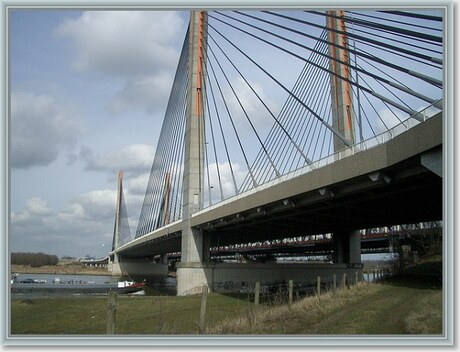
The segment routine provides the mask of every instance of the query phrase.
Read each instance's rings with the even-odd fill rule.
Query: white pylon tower
[[[191,228],[190,215],[202,209],[203,204],[205,139],[204,138],[204,116],[203,101],[205,101],[205,93],[203,77],[203,67],[205,63],[205,52],[207,44],[207,11],[191,11],[191,16],[189,32],[189,77],[188,96],[186,112],[185,151],[184,163],[183,192],[182,234],[181,263],[201,263],[207,260],[209,246],[203,238],[202,230]]]

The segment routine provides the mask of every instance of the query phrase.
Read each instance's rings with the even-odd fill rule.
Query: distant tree
[[[40,252],[39,253],[23,252],[18,252],[16,253],[11,253],[11,263],[21,265],[29,265],[33,267],[39,267],[45,265],[56,265],[60,259],[55,255],[51,255]]]

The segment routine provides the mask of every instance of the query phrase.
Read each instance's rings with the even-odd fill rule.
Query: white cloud
[[[115,114],[121,113],[134,109],[142,109],[150,113],[164,110],[167,102],[183,39],[185,35],[185,24],[178,12],[156,11],[91,11],[84,13],[76,19],[68,19],[57,28],[56,33],[59,37],[70,39],[76,50],[76,58],[73,64],[76,69],[85,72],[93,71],[109,77],[120,78],[122,87],[115,95],[106,106],[109,112]]]
[[[87,147],[83,147],[80,153],[80,155],[87,163],[86,169],[96,171],[107,171],[114,173],[120,169],[133,174],[137,174],[145,172],[151,168],[154,156],[154,149],[152,146],[143,144],[134,144],[125,147],[122,149],[111,154],[103,156],[94,156],[92,150]]]
[[[158,75],[141,77],[131,78],[126,81],[122,89],[113,98],[107,106],[108,111],[114,113],[122,113],[130,110],[134,106],[143,108],[149,113],[153,113],[159,111],[164,111],[167,103],[173,79],[171,72],[159,72]]]
[[[131,196],[135,196],[133,195],[139,196],[139,195],[143,197],[145,194],[149,178],[150,173],[148,172],[137,176],[128,178],[123,184],[125,189],[128,189]]]
[[[26,207],[24,211],[20,213],[11,212],[11,221],[13,225],[27,226],[43,224],[45,217],[52,215],[52,209],[48,207],[46,200],[38,197],[33,197],[26,200]]]
[[[56,212],[48,207],[46,200],[36,197],[26,200],[25,209],[20,212],[11,212],[11,232],[9,242],[11,251],[31,251],[36,252],[40,251],[61,256],[67,254],[77,256],[83,256],[89,253],[93,253],[99,256],[107,255],[107,248],[102,247],[102,243],[106,246],[111,244],[112,239],[116,204],[116,190],[97,190],[76,196],[67,206]]]
[[[69,38],[75,44],[77,51],[77,57],[74,63],[76,68],[83,71],[90,70],[95,70],[114,76],[123,76],[142,75],[155,73],[159,70],[170,69],[176,65],[178,56],[176,50],[171,44],[179,34],[183,34],[184,22],[177,12],[155,11],[87,11],[75,19],[68,19],[57,28],[56,34],[65,38]]]
[[[47,202],[41,198],[37,197],[29,198],[26,202],[26,206],[28,210],[31,214],[40,215],[47,215],[51,214],[52,210],[52,209],[48,207]]]
[[[221,201],[221,187],[224,199],[232,196],[236,194],[234,182],[232,177],[234,176],[237,187],[239,187],[244,179],[247,173],[244,169],[243,171],[241,167],[238,163],[231,163],[232,168],[230,168],[230,164],[228,162],[218,163],[220,178],[220,183],[217,170],[217,164],[213,163],[209,165],[209,171],[210,183],[212,187],[211,194],[213,204]],[[205,205],[208,201],[209,197],[207,188],[204,192],[205,192]],[[233,170],[233,176],[231,175]]]
[[[74,109],[64,102],[58,100],[52,96],[48,95],[36,95],[32,93],[20,92],[13,92],[11,95],[11,166],[14,168],[21,168],[25,169],[35,166],[41,166],[48,165],[57,158],[62,148],[69,150],[73,148],[78,140],[83,134],[85,130],[85,124],[83,120]]]

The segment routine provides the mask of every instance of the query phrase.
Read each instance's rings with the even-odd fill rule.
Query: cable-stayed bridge
[[[181,252],[181,262],[177,264],[178,294],[198,292],[204,283],[212,286],[215,281],[256,281],[269,276],[273,280],[282,280],[292,268],[285,265],[229,265],[211,262],[210,249],[229,245],[327,233],[332,234],[334,243],[334,263],[310,271],[307,265],[295,268],[291,275],[316,276],[318,270],[354,271],[360,268],[360,230],[373,227],[442,220],[443,54],[443,12],[415,11],[297,11],[192,11],[165,115],[135,236],[131,240],[120,177],[118,205],[111,261],[112,272],[144,275],[165,273],[167,263],[152,263],[154,255]]]

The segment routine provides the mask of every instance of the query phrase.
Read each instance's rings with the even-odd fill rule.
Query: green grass
[[[91,297],[89,298],[51,298],[31,300],[11,300],[11,335],[22,334],[82,334],[89,335],[106,333],[107,297]],[[152,296],[136,297],[118,296],[116,316],[116,334],[198,334],[198,324],[201,296],[180,297],[168,296]],[[207,324],[214,324],[229,316],[239,315],[246,311],[250,304],[246,300],[235,297],[217,294],[208,294]]]
[[[291,334],[314,335],[332,334],[336,335],[357,334],[373,335],[394,334],[442,334],[442,284],[441,279],[442,267],[439,261],[420,264],[411,268],[385,282],[377,284],[362,283],[348,289],[344,289],[322,295],[319,300],[315,297],[301,299],[294,303],[290,309],[284,304],[256,306],[248,300],[247,295],[228,295],[212,293],[208,295],[206,325],[208,334]],[[58,298],[47,298],[32,300],[11,300],[11,335],[31,334],[42,335],[106,334],[107,297]],[[197,334],[200,309],[201,296],[178,297],[174,296],[118,296],[116,319],[116,334]]]
[[[360,284],[348,290],[343,290],[321,296],[320,301],[315,297],[307,298],[295,303],[290,311],[287,306],[277,307],[262,307],[249,313],[239,319],[228,319],[208,331],[213,334],[292,334],[313,335],[332,334],[336,335],[359,334],[371,335],[390,334],[442,334],[442,291],[438,289],[424,289],[383,284]]]
[[[292,334],[313,335],[332,334],[336,335],[349,334],[442,334],[442,291],[438,289],[398,286],[387,284],[360,284],[347,289],[322,295],[319,301],[316,297],[304,298],[294,303],[290,310],[286,305],[256,307],[244,297],[239,297],[212,293],[208,295],[206,322],[207,334]],[[53,298],[30,300],[11,300],[11,333],[15,335],[26,334],[51,335],[106,334],[107,297],[94,297],[92,298]],[[116,334],[197,334],[201,296],[180,297],[170,296],[153,296],[135,297],[119,296],[117,303]]]

